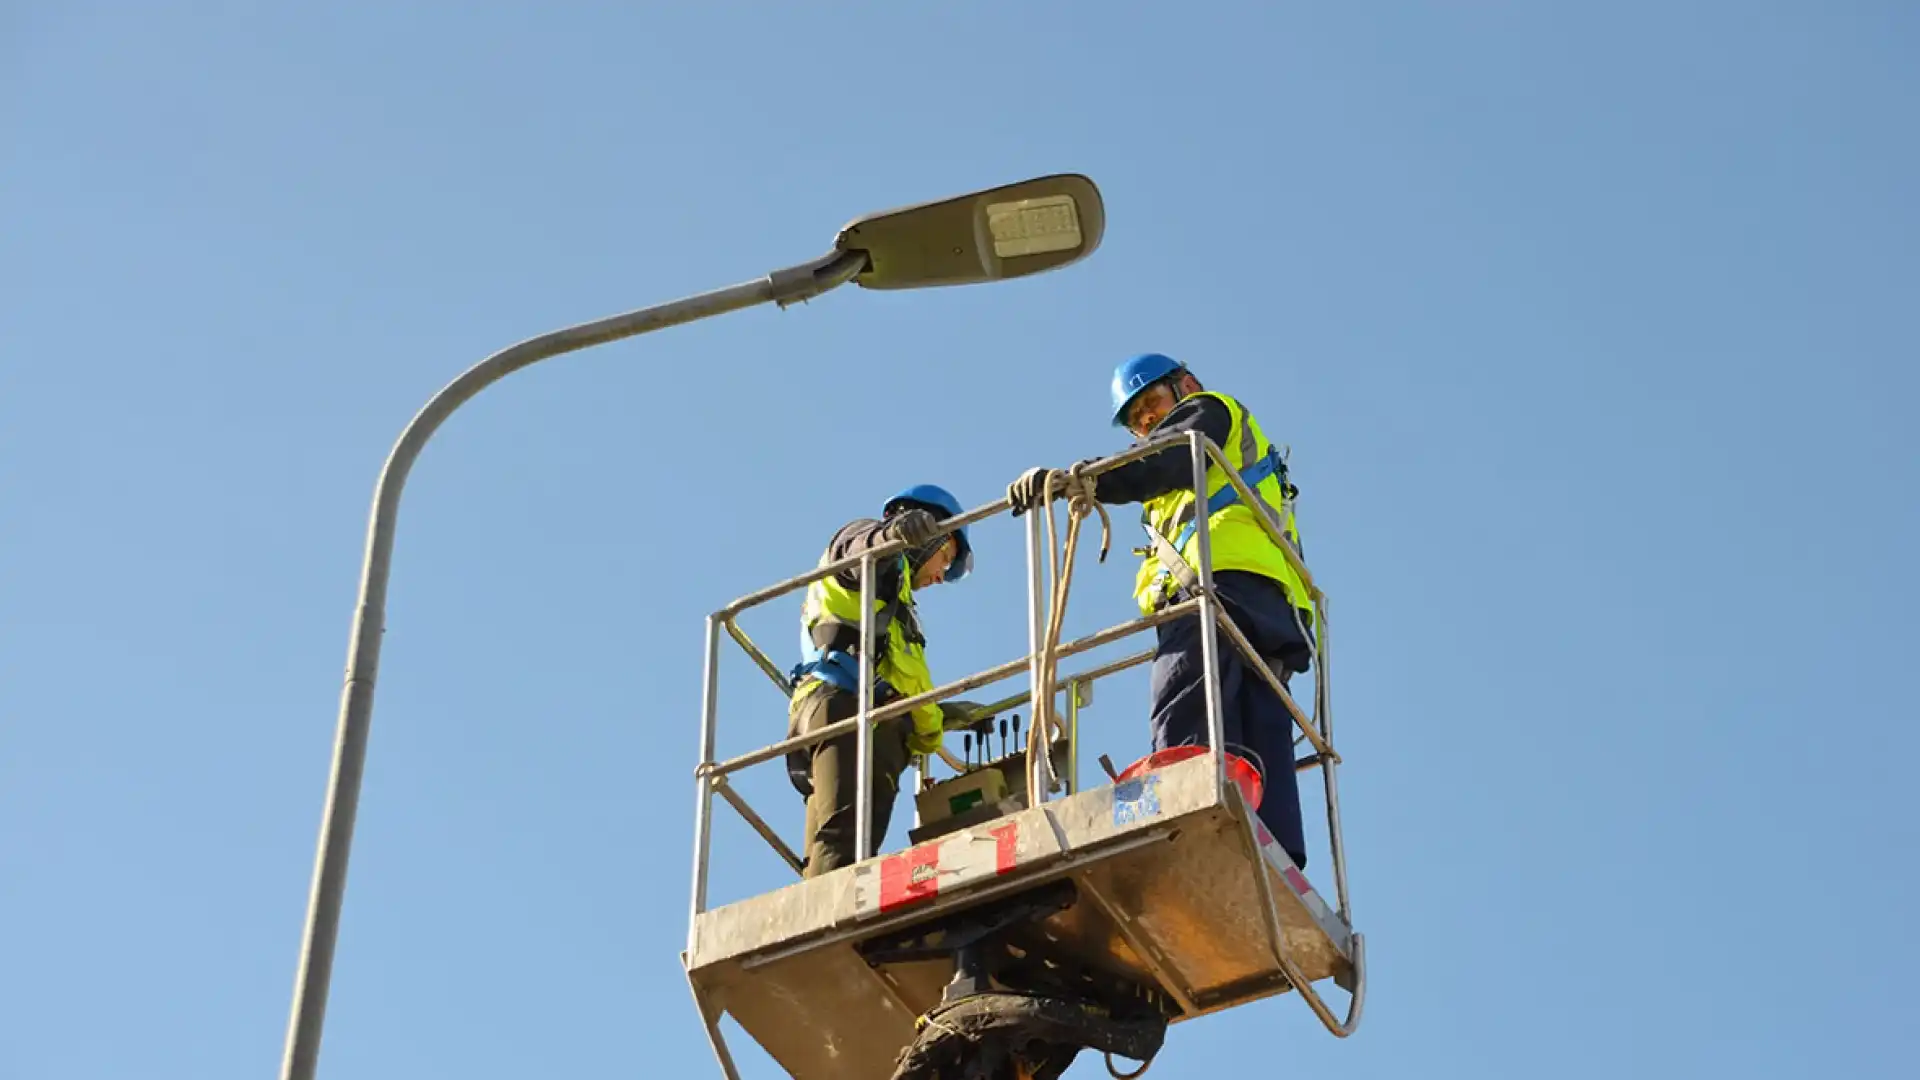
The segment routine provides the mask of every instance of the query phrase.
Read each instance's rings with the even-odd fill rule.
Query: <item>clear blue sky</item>
[[[757,310],[560,359],[496,386],[447,425],[415,471],[402,516],[379,701],[321,1072],[329,1077],[717,1076],[682,980],[702,615],[737,595],[808,567],[833,529],[908,482],[937,479],[977,506],[1022,470],[1119,449],[1105,415],[1109,366],[1147,348],[1180,355],[1292,445],[1308,549],[1335,605],[1345,812],[1357,917],[1374,953],[1368,1022],[1340,1043],[1290,997],[1176,1028],[1154,1077],[1896,1076],[1910,1059],[1915,939],[1912,664],[1920,283],[1920,15],[1908,4],[1216,5],[841,4],[837,5],[263,5],[9,4],[0,42],[0,1078],[238,1080],[278,1068],[372,481],[395,434],[436,387],[495,348],[555,327],[746,279],[816,254],[856,214],[1049,171],[1086,171],[1107,194],[1106,246],[1069,271],[1003,285],[899,295],[844,290],[802,308]],[[980,531],[977,577],[925,599],[937,673],[956,676],[1023,651],[1019,531],[1005,519]],[[724,749],[742,751],[782,732],[780,699],[737,657],[726,668]],[[1102,687],[1088,749],[1128,761],[1145,749],[1143,676]],[[1109,566],[1082,565],[1071,633],[1126,618],[1131,530]],[[722,829],[716,900],[778,885],[784,871],[742,828]],[[750,791],[794,836],[801,808],[772,769]],[[791,604],[748,627],[790,660]],[[735,1038],[750,1078],[777,1073]]]

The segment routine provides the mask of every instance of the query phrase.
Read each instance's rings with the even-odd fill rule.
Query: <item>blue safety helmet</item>
[[[1125,418],[1128,407],[1139,394],[1154,383],[1176,373],[1187,370],[1186,365],[1163,354],[1149,353],[1134,357],[1118,365],[1113,372],[1111,387],[1114,426],[1125,427]]]
[[[903,490],[888,500],[883,508],[883,515],[890,515],[902,506],[915,506],[927,510],[941,521],[962,513],[962,507],[956,498],[944,488],[931,484],[920,484]],[[973,565],[973,555],[967,529],[964,525],[951,534],[956,538],[958,547],[954,558],[948,567],[944,579],[948,584],[966,577]]]

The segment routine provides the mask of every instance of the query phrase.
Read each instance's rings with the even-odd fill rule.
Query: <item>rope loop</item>
[[[1041,502],[1046,514],[1047,567],[1051,584],[1048,623],[1039,658],[1039,683],[1032,702],[1033,722],[1029,728],[1027,744],[1027,776],[1029,799],[1042,790],[1044,773],[1041,763],[1055,736],[1065,726],[1054,705],[1058,665],[1058,654],[1082,523],[1087,516],[1097,512],[1101,518],[1102,532],[1099,558],[1103,563],[1110,549],[1111,519],[1104,505],[1095,498],[1095,479],[1084,475],[1080,464],[1068,470],[1047,473]],[[1068,521],[1064,543],[1057,543],[1055,519],[1052,508],[1056,497],[1068,500]]]

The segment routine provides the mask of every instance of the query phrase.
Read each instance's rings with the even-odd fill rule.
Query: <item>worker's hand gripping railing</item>
[[[1098,513],[1103,526],[1099,561],[1104,562],[1111,544],[1111,521],[1104,506],[1095,499],[1093,482],[1080,465],[1064,474],[1049,473],[1043,485],[1040,520],[1045,526],[1045,543],[1039,543],[1033,525],[1029,527],[1029,551],[1045,551],[1049,598],[1045,619],[1040,619],[1037,593],[1041,582],[1036,578],[1030,581],[1033,628],[1040,636],[1032,645],[1032,716],[1027,745],[1027,789],[1031,799],[1054,788],[1051,755],[1045,751],[1067,725],[1056,713],[1054,703],[1058,674],[1059,650],[1082,522],[1090,513]],[[1069,500],[1069,520],[1064,544],[1056,544],[1052,505],[1057,496]],[[1080,691],[1078,683],[1068,685],[1069,711],[1076,714]],[[1077,758],[1077,723],[1070,735],[1070,746]]]
[[[1028,522],[1029,652],[1023,657],[875,709],[872,702],[873,571],[880,561],[904,553],[904,541],[883,545],[743,597],[707,618],[700,764],[698,770],[692,915],[706,909],[712,795],[721,794],[797,873],[802,862],[726,782],[730,773],[852,732],[856,733],[856,859],[872,856],[871,815],[872,730],[875,724],[1028,670],[1030,689],[983,707],[979,715],[991,715],[1030,701],[1036,703],[1035,723],[1030,727],[1028,799],[1040,803],[1052,786],[1051,755],[1043,751],[1058,725],[1050,719],[1056,686],[1066,689],[1076,710],[1081,690],[1096,680],[1153,659],[1152,649],[1060,680],[1056,662],[1192,613],[1200,617],[1209,743],[1216,748],[1224,744],[1217,629],[1221,629],[1280,698],[1316,753],[1295,763],[1299,771],[1319,767],[1324,770],[1329,833],[1341,919],[1352,926],[1337,789],[1338,754],[1332,747],[1326,597],[1285,535],[1283,526],[1216,446],[1200,432],[1165,435],[1072,471],[1066,490],[1071,518],[1062,560],[1052,555],[1051,489],[1045,516],[1034,514]],[[1307,635],[1316,672],[1314,717],[1307,716],[1228,615],[1214,590],[1209,515],[1196,514],[1198,588],[1188,597],[1148,615],[1064,644],[1058,641],[1081,516],[1101,508],[1086,493],[1082,483],[1129,462],[1171,449],[1183,441],[1192,453],[1195,497],[1207,497],[1209,462],[1215,463],[1306,585],[1316,617],[1316,634]],[[784,693],[788,679],[737,625],[741,613],[848,569],[857,569],[861,588],[861,690],[855,716],[723,762],[716,761],[718,634],[722,627]],[[1333,1034],[1344,1036],[1356,1027],[1364,999],[1364,940],[1352,933],[1353,997],[1345,1023],[1337,1020],[1288,956],[1274,895],[1256,844],[1251,848],[1275,955],[1282,971]],[[1010,509],[1004,498],[939,524],[942,535]],[[1214,755],[1216,796],[1224,801],[1228,790],[1224,755]],[[1070,752],[1077,755],[1077,731],[1069,731]],[[962,765],[943,750],[940,756],[958,771]]]

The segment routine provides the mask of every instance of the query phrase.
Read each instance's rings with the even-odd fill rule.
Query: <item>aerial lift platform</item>
[[[1308,583],[1319,618],[1311,715],[1257,657],[1212,590],[1210,537],[1200,515],[1198,589],[1175,606],[1068,643],[1046,625],[1051,509],[1029,514],[1030,651],[1024,657],[878,709],[864,690],[856,717],[727,761],[715,761],[720,633],[724,630],[784,692],[788,678],[738,626],[741,613],[856,567],[869,597],[875,561],[897,553],[885,547],[750,594],[708,617],[691,922],[683,964],[720,1065],[729,1080],[740,1080],[718,1021],[728,1014],[796,1080],[1026,1080],[1059,1076],[1083,1047],[1103,1051],[1115,1077],[1126,1077],[1115,1057],[1150,1063],[1169,1025],[1293,991],[1337,1037],[1358,1026],[1365,994],[1365,943],[1351,921],[1332,736],[1325,597],[1268,514],[1264,523]],[[960,776],[929,786],[928,761],[918,762],[916,820],[904,850],[873,853],[868,783],[861,784],[856,864],[709,910],[707,888],[714,796],[724,799],[798,873],[802,861],[728,781],[738,771],[853,730],[861,776],[872,776],[871,724],[1024,673],[1029,689],[981,710],[983,716],[1030,704],[1035,714],[1026,747],[991,761],[940,755]],[[1335,901],[1330,905],[1262,826],[1248,802],[1251,769],[1234,754],[1202,750],[1147,757],[1096,785],[1079,786],[1078,721],[1096,680],[1151,660],[1151,649],[1075,675],[1056,677],[1056,662],[1190,614],[1202,621],[1210,746],[1221,746],[1218,649],[1223,641],[1242,651],[1284,699],[1309,750],[1294,768],[1323,770]],[[1086,467],[1088,475],[1185,443],[1202,492],[1209,459],[1219,466],[1248,506],[1262,506],[1216,446],[1197,432],[1158,438]],[[1008,510],[1004,499],[941,524],[949,531]],[[1340,1018],[1315,986],[1329,981],[1349,991],[1348,1009]],[[870,687],[873,626],[863,620],[862,681]]]

